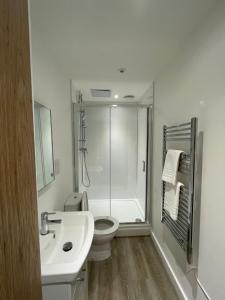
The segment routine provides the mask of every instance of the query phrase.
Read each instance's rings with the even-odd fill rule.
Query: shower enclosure
[[[79,109],[79,119],[78,154],[79,169],[78,176],[79,192],[88,191],[89,207],[94,216],[112,216],[118,219],[120,223],[142,223],[146,221],[146,206],[148,173],[149,121],[151,117],[149,106],[127,105],[83,105]]]

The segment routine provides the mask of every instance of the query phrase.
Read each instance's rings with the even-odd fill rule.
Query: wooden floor
[[[107,260],[100,262],[89,262],[89,300],[177,300],[179,299],[168,277],[157,252],[150,237],[130,237],[128,238],[114,238],[112,246],[112,257]]]

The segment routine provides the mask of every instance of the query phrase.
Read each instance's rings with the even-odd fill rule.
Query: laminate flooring
[[[179,300],[174,288],[163,266],[159,256],[150,237],[130,237],[126,238],[114,238],[112,245],[112,257],[104,261],[98,262],[89,262],[89,300]]]

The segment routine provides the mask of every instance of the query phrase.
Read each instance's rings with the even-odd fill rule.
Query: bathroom
[[[225,2],[221,0],[192,0],[188,1],[168,0],[114,1],[92,0],[22,0],[10,1],[2,0],[0,6],[1,71],[1,135],[0,264],[0,299],[69,300],[151,299],[225,300],[225,242],[223,238],[225,231],[225,193],[223,187],[225,176],[225,87]],[[178,221],[174,220],[166,207],[168,192],[164,174],[169,150],[180,150],[176,163],[179,185]]]

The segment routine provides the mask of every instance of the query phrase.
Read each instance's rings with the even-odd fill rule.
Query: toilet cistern
[[[61,224],[62,222],[62,220],[61,219],[49,220],[48,217],[49,215],[53,215],[57,213],[53,213],[43,212],[41,214],[41,227],[40,231],[41,235],[46,235],[51,232],[53,232],[49,230],[49,224]]]

